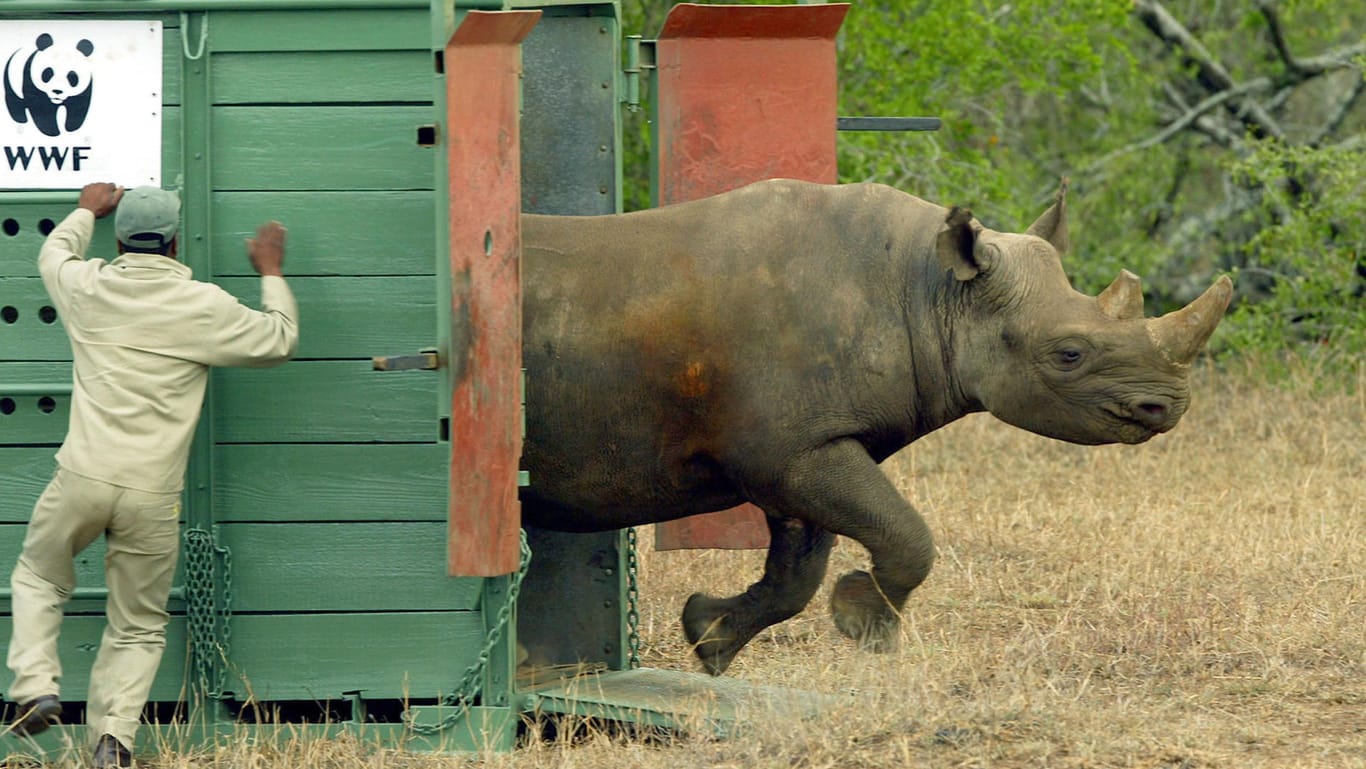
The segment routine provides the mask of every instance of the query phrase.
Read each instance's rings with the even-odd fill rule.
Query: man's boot
[[[54,695],[42,695],[22,704],[19,709],[20,714],[12,723],[8,729],[13,733],[30,737],[46,731],[50,726],[59,724],[62,711],[62,706],[58,696]]]

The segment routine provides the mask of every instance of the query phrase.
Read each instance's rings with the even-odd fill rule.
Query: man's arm
[[[102,218],[115,210],[123,194],[123,188],[109,183],[91,183],[82,188],[78,202],[78,207],[61,222],[49,235],[39,253],[39,270],[49,295],[60,302],[62,296],[60,274],[63,266],[72,262],[83,262],[93,234],[95,219]]]
[[[270,366],[282,363],[294,355],[298,342],[297,304],[283,276],[285,228],[277,222],[270,222],[258,228],[257,237],[247,241],[249,260],[262,278],[261,290],[263,310],[258,311],[245,307],[224,292],[223,299],[215,309],[206,363],[218,366]]]

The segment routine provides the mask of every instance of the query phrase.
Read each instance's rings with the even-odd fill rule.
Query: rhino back
[[[913,394],[906,313],[907,282],[926,254],[942,209],[881,185],[826,186],[790,181],[763,182],[712,198],[638,213],[599,217],[524,216],[525,363],[528,373],[527,465],[532,475],[531,496],[613,517],[602,525],[629,523],[645,509],[655,518],[723,508],[744,499],[744,488],[775,476],[793,453],[843,437],[855,437],[885,454],[906,443]]]

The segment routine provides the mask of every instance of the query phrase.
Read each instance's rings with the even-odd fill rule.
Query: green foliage
[[[1222,343],[1226,349],[1265,352],[1292,349],[1323,359],[1323,368],[1352,372],[1366,354],[1366,170],[1366,146],[1321,148],[1289,147],[1268,141],[1235,167],[1237,177],[1263,190],[1263,210],[1269,223],[1259,229],[1246,245],[1247,259],[1239,286],[1266,294],[1259,302],[1242,304],[1227,321]],[[1296,192],[1305,180],[1312,180],[1313,193]]]
[[[1279,123],[1284,140],[1275,143],[1252,140],[1243,103],[1231,98],[1200,113],[1191,109],[1223,88],[1201,78],[1192,53],[1146,27],[1136,0],[860,0],[852,4],[838,39],[841,116],[938,116],[944,128],[926,133],[842,132],[838,144],[841,181],[879,181],[940,204],[967,205],[990,228],[1019,231],[1047,206],[1060,178],[1070,177],[1071,251],[1063,259],[1077,289],[1094,295],[1123,267],[1143,276],[1148,314],[1164,313],[1194,298],[1220,273],[1237,274],[1236,308],[1211,343],[1226,355],[1244,350],[1266,360],[1270,351],[1311,350],[1317,370],[1350,369],[1366,351],[1361,322],[1365,164],[1366,99],[1349,96],[1366,60],[1357,49],[1354,68],[1306,81],[1285,56],[1303,61],[1362,44],[1366,4],[1311,0],[1235,4],[1162,1],[1164,7],[1238,87],[1261,81],[1275,85],[1244,92]],[[627,120],[628,209],[648,204],[647,109]],[[659,30],[670,0],[622,0],[625,29],[650,37]],[[1334,119],[1341,103],[1351,108]]]

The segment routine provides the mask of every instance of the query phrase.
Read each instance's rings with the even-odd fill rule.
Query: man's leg
[[[165,628],[169,617],[166,606],[178,555],[180,494],[155,494],[125,489],[107,532],[106,578],[110,592],[106,608],[108,623],[92,670],[87,709],[87,722],[92,743],[107,733],[131,750],[145,703],[165,647]]]
[[[61,669],[58,653],[58,641],[64,606],[76,584],[73,561],[75,555],[85,549],[104,528],[111,500],[101,498],[102,484],[59,470],[38,500],[28,527],[22,551],[11,577],[13,626],[7,662],[15,677],[8,693],[10,699],[22,704],[43,696],[58,695]]]

